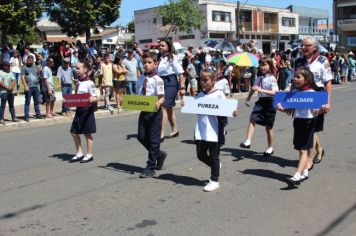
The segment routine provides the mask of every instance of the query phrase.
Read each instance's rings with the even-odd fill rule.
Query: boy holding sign
[[[199,114],[198,117],[195,129],[195,136],[196,150],[198,159],[207,165],[211,168],[211,176],[207,185],[202,189],[207,192],[213,191],[219,188],[220,162],[219,158],[220,150],[220,146],[224,141],[224,123],[222,117],[217,116],[213,115],[205,115]],[[201,73],[201,77],[200,81],[201,85],[203,91],[198,94],[197,98],[205,97],[209,98],[220,99],[226,99],[225,94],[220,90],[214,88],[215,73],[211,70],[203,70]],[[236,117],[238,113],[238,108],[233,112],[233,116]],[[182,101],[181,106],[184,106],[184,101]]]
[[[167,153],[160,150],[160,145],[161,141],[160,137],[162,122],[162,113],[161,106],[164,102],[164,84],[162,79],[156,74],[157,58],[155,54],[152,53],[148,54],[144,54],[143,57],[144,68],[145,72],[139,79],[137,85],[139,95],[148,96],[157,96],[158,98],[156,104],[157,112],[151,112],[141,111],[138,124],[138,140],[148,151],[148,159],[146,167],[140,175],[139,178],[144,178],[153,177],[155,174],[155,170],[161,170],[167,155]]]
[[[311,149],[313,146],[313,139],[315,130],[316,120],[317,114],[321,111],[318,109],[284,109],[280,103],[277,104],[277,109],[286,113],[294,118],[293,124],[294,130],[294,134],[293,139],[294,149],[299,150],[299,162],[296,173],[292,177],[287,179],[288,183],[292,185],[297,185],[302,181],[307,179],[309,175],[309,170],[313,169],[313,160],[311,156]],[[296,89],[292,92],[300,91],[301,92],[314,92],[318,89],[314,81],[314,77],[312,72],[308,69],[301,69],[296,72],[294,80],[294,84]],[[326,109],[324,106],[321,110]]]

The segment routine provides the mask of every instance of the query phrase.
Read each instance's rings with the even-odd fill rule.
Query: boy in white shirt
[[[137,85],[138,90],[137,91],[139,95],[150,96],[157,96],[158,98],[156,105],[157,111],[155,112],[149,112],[141,111],[139,118],[137,139],[148,151],[148,159],[146,167],[140,175],[139,178],[147,178],[155,176],[155,170],[161,170],[167,156],[167,152],[161,151],[160,146],[161,141],[160,136],[162,125],[162,111],[161,106],[164,102],[164,81],[156,74],[157,60],[157,56],[153,53],[143,55],[144,73],[139,79]]]

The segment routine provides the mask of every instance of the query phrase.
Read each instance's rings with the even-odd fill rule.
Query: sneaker
[[[114,113],[114,109],[110,106],[109,105],[108,110],[109,110],[111,115],[115,114]]]
[[[203,191],[208,192],[214,191],[215,190],[219,188],[219,182],[216,182],[209,179],[209,183],[203,188]]]
[[[0,124],[3,125],[5,125],[5,121],[4,120],[0,120]]]
[[[29,117],[25,117],[24,120],[25,122],[29,122],[30,121]]]
[[[240,147],[243,148],[250,149],[251,145],[252,144],[247,145],[244,143],[240,143]]]
[[[154,176],[155,175],[155,171],[151,169],[147,168],[145,168],[141,174],[140,173],[139,178],[149,178]]]
[[[157,163],[156,170],[162,170],[164,163],[165,160],[167,156],[167,152],[163,151],[161,151],[161,154],[157,160]]]
[[[20,122],[20,119],[16,118],[12,119],[13,122]]]

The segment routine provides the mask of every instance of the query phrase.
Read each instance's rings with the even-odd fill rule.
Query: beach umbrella
[[[208,47],[213,48],[220,42],[216,40],[208,40],[204,42],[204,46]]]
[[[218,43],[214,46],[214,49],[224,51],[236,52],[236,49],[233,44],[225,40],[223,41],[222,41]]]
[[[227,58],[227,62],[240,66],[253,67],[257,67],[259,64],[258,59],[254,54],[246,52],[241,52],[243,53],[234,53],[228,57]]]

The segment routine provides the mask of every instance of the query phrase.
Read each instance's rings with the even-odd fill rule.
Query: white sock
[[[268,147],[268,148],[265,152],[269,154],[271,154],[273,151],[273,147]]]
[[[246,145],[250,145],[251,143],[252,142],[248,139],[243,143]]]
[[[76,156],[78,157],[82,157],[83,155],[83,153],[81,152],[77,152]]]
[[[303,171],[303,175],[306,177],[308,177],[309,173],[308,169],[304,169]]]
[[[299,180],[300,180],[301,176],[301,174],[297,172],[296,172],[293,177],[294,179]]]

